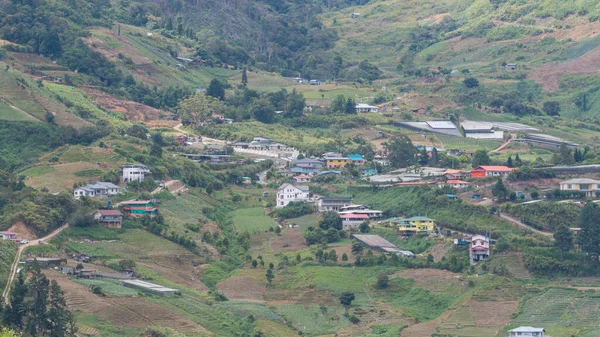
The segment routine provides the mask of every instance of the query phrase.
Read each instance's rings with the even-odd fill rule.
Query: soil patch
[[[156,256],[152,255],[148,257],[151,260],[142,262],[141,264],[157,272],[162,276],[176,283],[201,292],[207,292],[208,288],[199,280],[200,261],[192,255],[186,255]]]
[[[21,221],[18,221],[9,228],[8,227],[7,231],[17,233],[17,237],[20,239],[33,240],[37,239],[37,235]]]
[[[439,243],[435,245],[427,252],[427,253],[432,255],[434,259],[434,263],[440,261],[443,257],[447,255],[449,250],[451,249],[451,244]]]
[[[292,252],[304,249],[308,247],[306,244],[302,234],[299,230],[295,229],[296,230],[286,230],[282,231],[281,235],[274,238],[270,241],[270,247],[276,252]]]
[[[462,284],[463,282],[459,280],[460,274],[454,273],[449,271],[436,269],[425,268],[423,269],[411,269],[399,271],[393,274],[392,277],[412,278],[415,282],[415,286],[423,288],[433,292],[438,291],[451,283],[458,283]]]
[[[41,96],[35,96],[36,101],[46,110],[52,113],[55,117],[56,123],[61,126],[71,126],[75,128],[80,128],[88,126],[93,126],[93,124],[74,114],[66,111],[57,104]]]
[[[125,114],[130,121],[141,121],[158,120],[160,116],[168,113],[162,111],[133,101],[118,99],[104,92],[89,88],[82,88],[83,91],[90,96],[101,106],[114,112]]]
[[[510,315],[518,310],[518,301],[477,301],[472,299],[467,302],[467,304],[470,308],[474,320],[477,325],[487,325],[503,327],[505,325],[510,321]]]
[[[266,291],[266,286],[249,277],[243,276],[233,276],[215,286],[226,295],[229,300],[233,300],[257,302],[264,302],[264,295]]]
[[[294,290],[274,289],[264,294],[264,298],[268,301],[269,305],[293,304],[312,305],[316,304],[328,306],[334,306],[339,305],[339,299],[327,292],[313,289],[299,290]]]

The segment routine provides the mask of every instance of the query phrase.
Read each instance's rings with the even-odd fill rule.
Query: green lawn
[[[269,228],[274,228],[278,225],[268,216],[264,215],[264,208],[260,207],[253,208],[249,208],[236,210],[231,213],[234,224],[236,228],[239,232],[243,232],[247,231],[252,234],[253,233],[265,231],[269,230]]]
[[[292,322],[293,327],[299,330],[304,334],[309,335],[316,335],[335,334],[339,328],[350,324],[349,320],[344,315],[345,309],[341,306],[320,306],[315,304],[315,305],[277,305],[275,310],[288,320]]]
[[[304,228],[310,226],[317,226],[319,221],[319,217],[317,215],[313,214],[309,214],[297,218],[287,219],[288,223],[297,225],[301,228]]]
[[[0,100],[0,120],[13,121],[30,121],[35,122],[39,121],[39,120],[29,115],[23,113],[14,109],[5,103]]]
[[[30,177],[36,177],[41,176],[45,174],[54,172],[56,171],[54,167],[47,165],[41,165],[39,166],[35,166],[28,169],[20,173],[21,174]]]

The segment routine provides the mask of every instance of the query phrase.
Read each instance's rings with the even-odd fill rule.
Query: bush
[[[314,213],[314,207],[309,204],[301,202],[290,202],[287,206],[273,210],[270,214],[282,219],[287,219],[299,217],[304,215]]]

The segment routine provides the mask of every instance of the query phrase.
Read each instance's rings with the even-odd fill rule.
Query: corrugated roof
[[[368,219],[370,217],[366,214],[354,213],[351,213],[347,214],[340,214],[340,217],[343,218],[347,219],[348,218]]]
[[[358,154],[350,154],[349,153],[348,158],[354,161],[364,161],[364,159],[362,155]]]
[[[479,166],[473,170],[477,170],[481,169],[487,171],[491,171],[510,172],[514,170],[515,169],[505,166]]]
[[[567,181],[562,181],[561,184],[600,184],[600,181],[598,180],[586,178],[574,178],[576,179],[565,180]]]
[[[115,216],[122,215],[122,213],[118,210],[100,210],[97,212],[104,216]]]
[[[509,332],[545,332],[545,329],[543,328],[536,328],[529,326],[523,326],[510,330],[507,331]]]
[[[456,127],[452,122],[448,121],[428,121],[426,122],[431,128],[436,129],[455,129]]]

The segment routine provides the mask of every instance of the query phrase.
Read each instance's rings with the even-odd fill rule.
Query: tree
[[[330,211],[326,212],[322,212],[322,218],[319,222],[319,227],[324,230],[327,230],[331,228],[338,230],[342,230],[343,228],[343,224],[341,219],[338,213],[334,211]]]
[[[473,156],[472,162],[472,166],[475,168],[482,165],[490,165],[491,161],[489,157],[488,152],[485,150],[477,150]]]
[[[570,165],[574,163],[574,159],[572,151],[565,143],[561,143],[560,147],[559,148],[559,157],[562,164]]]
[[[479,86],[479,82],[476,78],[472,77],[468,77],[463,80],[464,85],[468,88],[474,88]]]
[[[339,299],[340,303],[346,307],[351,305],[352,302],[355,298],[355,294],[351,292],[343,292],[339,297]]]
[[[332,112],[337,113],[343,113],[345,112],[346,104],[346,99],[344,95],[337,95],[331,103],[331,108]]]
[[[337,262],[338,258],[337,254],[335,250],[331,250],[328,255],[328,260],[335,262]]]
[[[269,124],[273,122],[275,118],[275,109],[270,100],[265,97],[257,98],[253,99],[251,104],[249,110],[252,115],[256,120],[266,124]]]
[[[344,252],[342,255],[342,259],[341,257],[342,261],[346,262],[347,260],[348,262],[348,257],[347,253]]]
[[[515,157],[514,166],[516,167],[520,167],[522,166],[522,162],[518,153],[517,153]]]
[[[253,268],[256,268],[258,264],[257,260],[255,259],[251,261],[253,262],[251,263]]]
[[[216,79],[212,79],[206,91],[207,95],[218,99],[222,101],[223,99],[224,101],[225,94],[225,90],[224,86],[220,81]]]
[[[246,87],[248,83],[247,73],[247,69],[248,68],[244,67],[242,74],[241,84],[245,87]]]
[[[513,166],[512,156],[510,154],[507,160],[506,165],[506,166],[510,168],[514,167]]]
[[[580,217],[580,225],[581,231],[579,235],[577,236],[580,244],[583,251],[593,256],[600,256],[600,207],[594,203],[587,203],[584,207]]]
[[[363,250],[364,249],[362,245],[361,244],[357,242],[353,242],[352,245],[352,249],[351,247],[352,254],[356,255],[360,254]]]
[[[439,154],[437,148],[434,147],[431,154],[431,160],[433,164],[437,166],[440,159],[439,158]]]
[[[573,247],[573,235],[571,230],[565,225],[561,224],[556,228],[553,236],[555,240],[554,246],[562,252],[566,252],[570,251]]]
[[[544,102],[542,110],[549,116],[559,116],[560,114],[560,103],[556,101],[547,101],[549,102]]]
[[[356,101],[353,101],[355,100],[351,98],[347,98],[345,106],[344,111],[346,114],[355,114],[357,113],[356,108]]]
[[[368,222],[364,222],[359,225],[359,231],[362,233],[368,233],[370,229]]]
[[[286,99],[284,117],[289,118],[300,117],[304,114],[304,109],[306,106],[306,102],[304,97],[302,93],[298,93],[295,88],[291,93],[287,95]]]
[[[225,106],[216,98],[201,93],[197,93],[181,101],[179,106],[178,113],[181,118],[181,120],[184,125],[188,125],[195,128],[202,125],[207,122],[212,121],[212,115],[215,113],[221,113]]]
[[[530,195],[531,195],[531,198],[534,199],[534,200],[539,198],[539,192],[537,190],[533,190]]]
[[[28,314],[27,304],[25,300],[27,293],[27,286],[25,282],[25,272],[19,272],[10,294],[10,305],[5,308],[3,320],[5,324],[18,330],[23,329],[23,320]]]
[[[384,273],[380,273],[378,276],[376,286],[379,289],[383,289],[388,287],[389,281],[389,277]]]
[[[47,319],[48,303],[49,282],[45,275],[41,273],[41,271],[37,263],[34,263],[32,274],[27,284],[28,291],[28,295],[31,299],[28,304],[29,312],[25,329],[26,333],[32,336],[42,335],[47,328],[49,323]]]
[[[405,135],[400,135],[383,144],[386,149],[390,151],[388,158],[390,165],[394,168],[402,168],[407,167],[415,163],[416,159],[415,158],[417,151],[415,147],[412,143],[410,139]]]
[[[162,158],[162,147],[156,143],[153,143],[151,147],[150,155],[157,158]]]
[[[269,286],[271,285],[274,278],[275,277],[272,269],[268,269],[266,272],[266,278],[268,282]]]
[[[159,145],[159,146],[163,146],[165,145],[163,136],[161,132],[155,132],[151,134],[151,138],[152,142]]]
[[[50,285],[50,296],[49,298],[50,306],[48,311],[49,331],[48,337],[57,337],[74,336],[77,331],[71,331],[70,328],[73,317],[71,313],[67,308],[66,300],[65,300],[63,292],[56,281],[54,279]]]
[[[45,116],[46,121],[50,124],[55,124],[55,116],[52,112],[48,111],[46,111]]]
[[[497,183],[494,186],[492,190],[492,195],[497,198],[497,199],[502,200],[506,199],[508,192],[507,188],[504,185],[501,179],[498,179]]]
[[[5,327],[6,328],[2,328],[2,329],[0,332],[0,337],[20,337],[21,335]]]

